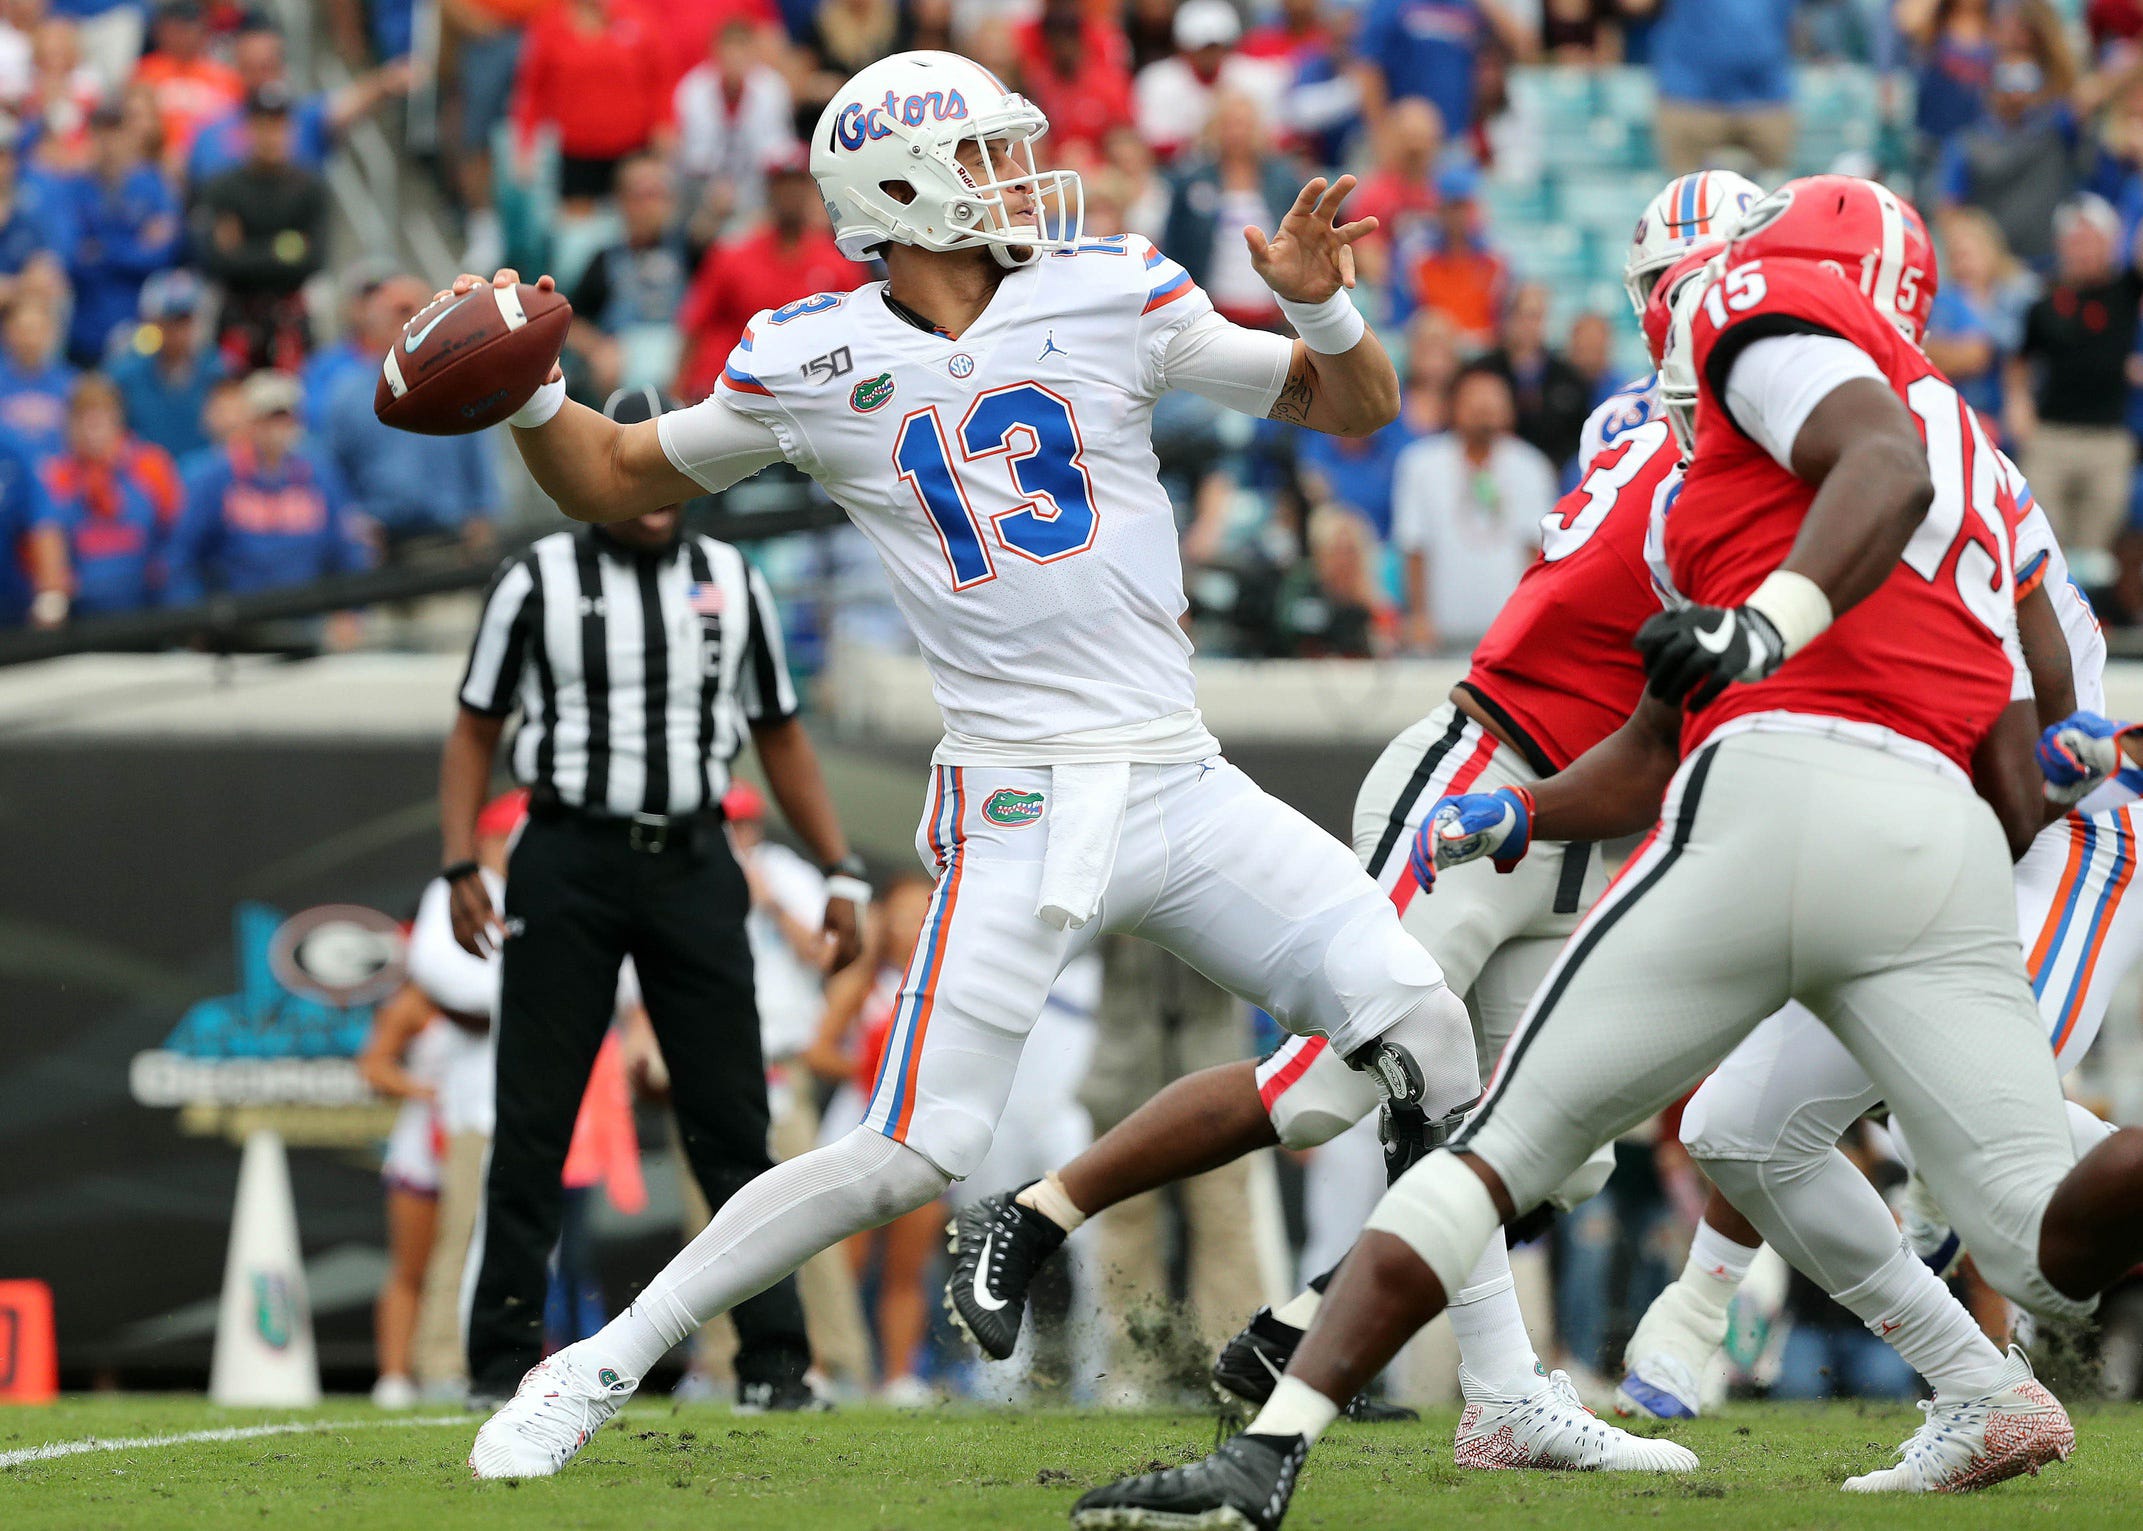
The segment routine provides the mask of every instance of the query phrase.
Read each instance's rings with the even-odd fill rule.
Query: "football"
[[[570,305],[560,293],[525,284],[504,288],[487,286],[439,299],[416,315],[383,359],[375,393],[375,414],[382,422],[402,430],[425,435],[460,435],[498,424],[521,407],[544,382],[559,355],[573,313]]]

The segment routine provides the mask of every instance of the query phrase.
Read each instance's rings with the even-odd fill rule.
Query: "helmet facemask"
[[[942,251],[985,245],[1003,267],[1024,267],[1047,253],[1076,247],[1083,231],[1084,205],[1080,176],[1074,171],[1037,169],[1034,145],[1047,130],[1047,119],[1024,99],[1011,97],[1002,109],[979,117],[961,132],[941,135],[910,134],[902,162],[911,170],[904,183],[888,178],[878,189],[896,207],[891,220],[896,242]]]

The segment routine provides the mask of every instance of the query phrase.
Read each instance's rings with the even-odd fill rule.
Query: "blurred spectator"
[[[64,449],[42,465],[48,515],[34,535],[48,544],[36,559],[43,587],[48,579],[69,596],[73,617],[147,609],[156,603],[164,545],[182,507],[183,493],[173,460],[163,450],[127,435],[120,394],[108,380],[93,374],[80,379],[71,397]]]
[[[206,124],[230,111],[244,100],[245,90],[235,69],[211,56],[208,50],[209,36],[201,5],[195,0],[160,0],[152,24],[153,47],[138,64],[134,78],[152,91],[162,126],[166,162],[175,169],[185,163],[197,133]]]
[[[1272,292],[1253,267],[1243,231],[1252,224],[1272,235],[1302,187],[1292,164],[1271,155],[1266,121],[1256,100],[1230,91],[1218,94],[1205,138],[1209,151],[1185,160],[1169,177],[1172,195],[1162,249],[1183,265],[1225,318],[1250,327],[1272,328],[1278,323],[1279,309]]]
[[[723,34],[733,28],[741,28],[750,39],[778,37],[781,24],[775,0],[662,0],[661,5],[646,7],[660,22],[657,39],[662,51],[662,78],[665,91],[674,91],[688,73],[705,62]]]
[[[297,370],[301,391],[300,419],[308,432],[317,436],[323,430],[326,410],[344,378],[356,374],[375,375],[385,348],[373,350],[364,339],[371,299],[382,282],[399,271],[392,259],[369,258],[347,264],[337,277],[338,305],[336,338],[312,352]]]
[[[1133,88],[1128,66],[1129,51],[1123,32],[1101,20],[1083,0],[1044,0],[1039,15],[1021,24],[1014,34],[1021,59],[1020,87],[1049,117],[1051,143],[1078,146],[1098,157],[1111,130],[1135,122]]]
[[[37,298],[20,298],[6,311],[4,326],[0,326],[0,427],[37,462],[60,448],[76,372],[60,358],[59,326],[53,305]]]
[[[298,366],[309,348],[311,336],[300,289],[324,263],[328,202],[323,178],[291,162],[291,99],[284,87],[272,85],[255,92],[247,101],[248,158],[199,188],[190,219],[202,269],[224,289],[219,343],[236,367]]]
[[[1396,625],[1390,603],[1377,585],[1378,537],[1363,515],[1340,506],[1319,505],[1309,513],[1306,529],[1307,554],[1284,575],[1276,605],[1282,654],[1298,658],[1368,658],[1390,650]]]
[[[620,387],[667,386],[676,371],[681,343],[677,320],[690,270],[681,237],[672,232],[676,208],[671,172],[661,160],[644,156],[623,163],[616,179],[623,240],[597,251],[569,294],[574,312],[567,344],[586,368],[598,399]]]
[[[160,274],[142,287],[139,319],[130,343],[112,357],[107,370],[121,396],[128,427],[140,438],[179,460],[209,444],[203,418],[211,389],[227,375],[221,355],[210,345],[197,316],[206,296],[198,279],[183,269]]]
[[[32,529],[49,519],[40,475],[26,450],[0,429],[0,625],[17,626],[32,614],[33,594],[30,559],[42,549],[31,537]],[[37,606],[36,615],[48,625],[66,618],[65,592],[60,571],[49,563],[39,570],[41,591],[50,591]],[[48,542],[41,547],[49,560]]]
[[[1402,314],[1419,307],[1444,313],[1468,345],[1487,345],[1493,337],[1508,280],[1507,264],[1488,241],[1477,201],[1479,173],[1465,164],[1445,169],[1436,182],[1439,201],[1433,221],[1408,246],[1394,252],[1394,305]]]
[[[447,539],[477,552],[489,546],[500,498],[486,434],[434,437],[395,430],[380,423],[373,411],[374,369],[335,378],[320,417],[323,450],[349,494],[351,505],[377,527],[390,557]],[[431,301],[431,287],[414,276],[394,276],[378,284],[368,300],[360,338],[367,355],[380,356],[390,349],[413,317]]]
[[[1282,0],[1276,16],[1247,33],[1240,48],[1242,56],[1268,64],[1277,71],[1284,145],[1320,164],[1340,163],[1361,117],[1361,92],[1345,37],[1331,23],[1324,0]],[[1351,32],[1351,13],[1344,30]]]
[[[1922,182],[1951,139],[1978,121],[1983,112],[1995,61],[1991,0],[1898,0],[1894,13],[1894,24],[1915,53],[1914,76],[1915,181]]]
[[[2053,212],[2077,188],[2082,121],[2135,78],[2135,65],[2097,79],[2079,80],[2059,17],[2044,0],[2023,0],[1996,13],[1994,32],[1996,55],[1985,111],[1975,123],[1950,138],[1937,172],[1938,200],[1981,207],[1993,216],[2013,254],[2042,271],[2051,259]]]
[[[533,150],[538,129],[555,128],[559,158],[559,194],[575,215],[584,215],[594,203],[610,195],[618,162],[645,149],[670,110],[661,40],[646,14],[627,0],[560,0],[529,23],[520,57],[512,109],[522,162],[518,180],[532,180]]]
[[[1416,312],[1407,326],[1400,422],[1412,438],[1433,435],[1448,428],[1450,395],[1464,362],[1458,330],[1447,315],[1431,308]]]
[[[796,91],[799,136],[809,135],[822,108],[850,77],[871,62],[909,46],[909,31],[897,0],[819,0],[807,24],[797,36],[799,81]]]
[[[1597,311],[1587,310],[1573,318],[1566,346],[1565,358],[1586,386],[1587,414],[1615,392],[1624,380],[1616,367],[1613,351],[1614,330],[1609,320]]]
[[[1669,176],[1680,176],[1716,163],[1721,149],[1739,149],[1754,159],[1758,174],[1768,181],[1783,179],[1791,167],[1796,127],[1792,98],[1791,26],[1795,0],[1664,0],[1651,39],[1651,56],[1659,94],[1656,122],[1657,152]]]
[[[20,111],[26,135],[34,135],[34,153],[41,167],[56,173],[76,172],[85,166],[89,153],[89,116],[105,96],[105,81],[83,61],[75,22],[63,16],[51,16],[37,25],[33,37],[32,57],[34,76],[29,95],[21,102]]]
[[[1395,472],[1393,541],[1404,556],[1407,646],[1420,651],[1468,649],[1488,627],[1537,553],[1540,522],[1559,498],[1554,466],[1536,449],[1512,434],[1514,409],[1508,384],[1498,373],[1476,365],[1461,373],[1452,390],[1450,433],[1413,444],[1401,454]]]
[[[454,89],[442,88],[444,106],[459,116],[454,135],[456,184],[464,208],[467,240],[463,269],[490,272],[505,261],[504,236],[493,204],[493,136],[508,114],[526,24],[547,9],[553,0],[442,0],[442,22],[452,40],[455,64]]]
[[[1403,416],[1368,436],[1351,438],[1306,430],[1297,434],[1297,467],[1318,498],[1361,515],[1379,543],[1390,539],[1392,528],[1393,473],[1399,456],[1416,437]]]
[[[406,93],[411,81],[411,69],[405,60],[368,71],[337,90],[293,97],[290,152],[293,162],[313,171],[324,171],[331,151],[344,133],[390,98]],[[283,35],[260,16],[251,14],[232,44],[232,61],[246,96],[272,86],[290,90]],[[186,178],[197,186],[245,160],[250,146],[244,108],[235,104],[200,127],[187,158]]]
[[[1121,227],[1104,229],[1089,219],[1088,228],[1101,233],[1131,232],[1141,234],[1158,243],[1164,234],[1170,207],[1169,183],[1155,169],[1152,151],[1134,128],[1124,127],[1110,131],[1105,144],[1107,167],[1115,181],[1103,199],[1112,201]]]
[[[1619,22],[1628,13],[1650,15],[1656,0],[1637,0],[1634,5],[1627,0],[1541,0],[1540,52],[1550,62],[1577,65],[1618,63],[1624,53]]]
[[[1234,50],[1242,32],[1235,9],[1225,0],[1185,0],[1173,18],[1176,53],[1146,66],[1136,77],[1134,89],[1138,130],[1159,156],[1167,160],[1199,139],[1215,109],[1215,92],[1239,93],[1249,97],[1258,116],[1268,125],[1276,120],[1281,77],[1273,65],[1248,58]]]
[[[1506,378],[1515,406],[1515,434],[1538,449],[1561,473],[1575,458],[1583,425],[1593,406],[1592,384],[1566,359],[1547,347],[1549,295],[1544,285],[1529,283],[1516,288],[1504,316],[1499,345],[1477,364]]]
[[[109,90],[117,87],[127,79],[142,52],[147,7],[142,0],[52,0],[50,11],[70,19],[76,31],[78,46],[85,61]]]
[[[1355,40],[1355,56],[1366,115],[1373,124],[1389,102],[1410,97],[1424,98],[1434,105],[1446,130],[1455,136],[1466,137],[1475,121],[1477,72],[1486,45],[1492,41],[1521,59],[1531,52],[1531,39],[1501,0],[1371,0]]]
[[[64,292],[64,259],[70,243],[70,227],[60,198],[45,178],[21,165],[19,130],[13,121],[0,114],[0,308],[11,304],[20,291],[26,290],[57,302]]]
[[[800,150],[770,178],[766,218],[758,225],[708,250],[675,317],[687,350],[675,389],[686,401],[696,402],[709,394],[752,315],[819,291],[847,291],[866,276],[865,270],[842,257],[825,222],[822,201]]]
[[[1425,98],[1408,98],[1394,103],[1385,113],[1374,135],[1374,162],[1347,203],[1347,217],[1377,216],[1380,226],[1374,238],[1387,247],[1407,243],[1436,211],[1435,168],[1444,143],[1443,125],[1434,105]]]
[[[683,201],[699,239],[710,242],[734,222],[746,220],[764,205],[767,168],[797,149],[790,86],[781,72],[762,60],[759,28],[738,18],[723,24],[713,38],[710,55],[686,73],[674,90],[675,167],[682,180]]]
[[[2032,283],[2009,253],[1994,220],[1981,209],[1957,207],[1938,217],[1943,239],[1943,279],[1932,307],[1923,343],[1925,351],[1993,431],[2000,432],[2004,418],[2003,370],[2020,343],[2024,318],[2034,295]]]
[[[245,422],[188,480],[185,505],[171,539],[166,592],[172,605],[196,604],[211,593],[240,595],[363,569],[372,559],[348,508],[345,492],[332,467],[303,439],[297,415],[298,385],[287,373],[261,369],[244,382]]]
[[[136,317],[143,282],[175,262],[181,235],[178,203],[169,186],[116,105],[102,105],[92,116],[92,163],[67,185],[74,238],[69,264],[75,298],[69,340],[69,355],[82,366],[100,362],[115,331]]]
[[[2009,362],[2006,395],[2012,439],[2022,447],[2021,463],[2060,543],[2073,556],[2089,552],[2109,553],[2125,521],[2137,447],[2125,423],[2128,359],[2135,346],[2143,285],[2132,258],[2125,260],[2119,216],[2102,199],[2086,194],[2062,206],[2055,215],[2058,270],[2052,283],[2027,313],[2019,353]]]
[[[2143,38],[2143,0],[2085,0],[2084,15],[2093,59],[2103,60],[2122,45],[2134,43]]]
[[[250,407],[246,400],[245,378],[222,372],[210,383],[199,417],[199,430],[204,440],[202,445],[176,457],[182,483],[189,485],[221,459],[225,448],[244,431],[250,418]]]

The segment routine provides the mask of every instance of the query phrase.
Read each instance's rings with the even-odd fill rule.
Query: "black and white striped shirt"
[[[687,535],[667,552],[640,553],[590,529],[549,534],[501,566],[490,587],[460,692],[462,706],[489,716],[523,715],[510,755],[516,780],[567,805],[613,816],[690,814],[719,801],[747,724],[784,721],[798,710],[782,644],[779,615],[762,576],[735,548],[707,536]]]

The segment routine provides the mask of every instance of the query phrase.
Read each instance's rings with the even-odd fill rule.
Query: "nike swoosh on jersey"
[[[1708,652],[1717,655],[1725,652],[1734,635],[1735,620],[1731,612],[1722,612],[1718,623],[1714,630],[1708,632],[1700,627],[1694,629],[1695,638],[1699,645]]]
[[[1006,1306],[1007,1299],[993,1297],[985,1285],[991,1248],[995,1237],[994,1230],[986,1237],[980,1252],[972,1286],[974,1299],[978,1305],[987,1311],[995,1312]]]
[[[405,354],[413,354],[442,322],[462,305],[478,294],[483,289],[474,289],[436,316],[420,330],[406,336],[404,342]]]

